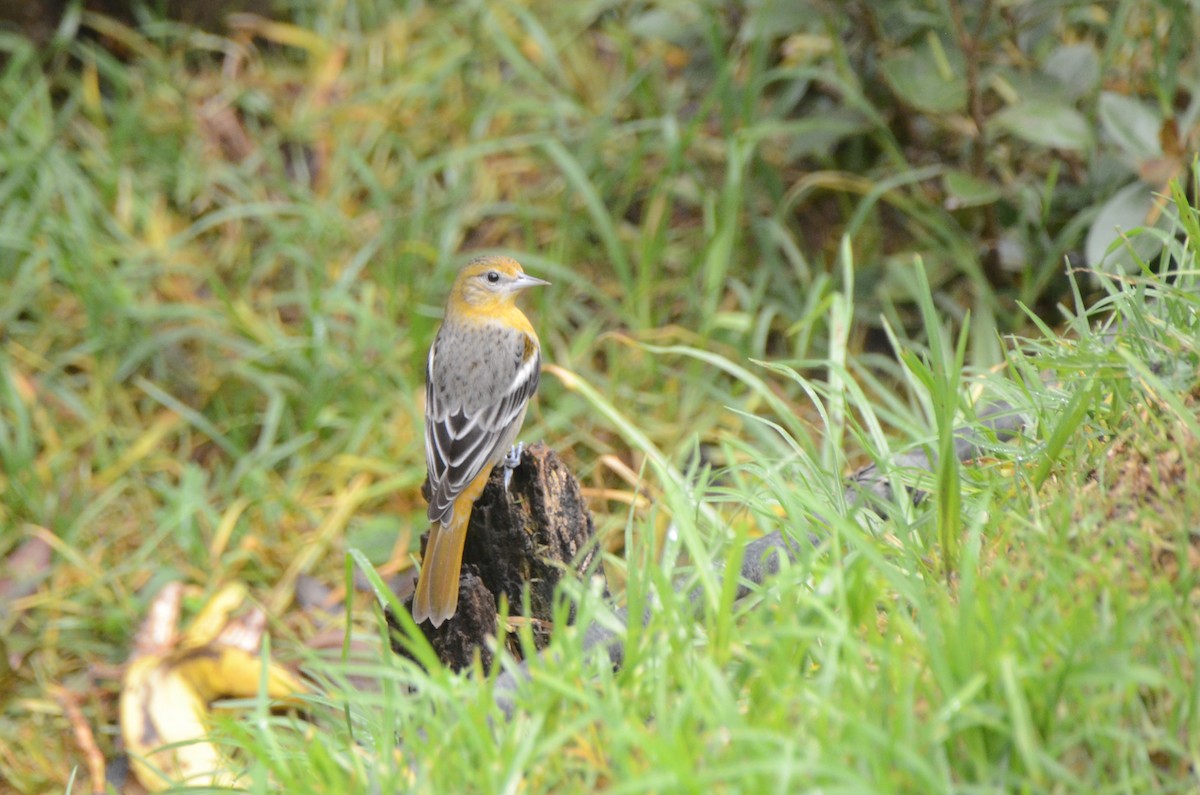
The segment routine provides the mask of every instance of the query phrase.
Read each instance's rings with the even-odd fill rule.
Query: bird
[[[503,461],[510,470],[518,462],[521,448],[512,446],[521,429],[529,402],[537,390],[541,366],[540,341],[531,323],[514,302],[525,289],[550,283],[526,274],[517,260],[502,256],[482,256],[469,261],[457,275],[447,301],[445,315],[428,356],[426,378],[425,434],[429,535],[415,590],[411,613],[417,625],[427,620],[436,628],[457,612],[460,574],[465,537],[472,510],[495,466]]]

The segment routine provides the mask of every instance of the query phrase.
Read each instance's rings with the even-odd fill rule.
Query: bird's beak
[[[512,282],[512,289],[517,290],[523,290],[530,287],[537,286],[549,286],[550,282],[522,273]]]

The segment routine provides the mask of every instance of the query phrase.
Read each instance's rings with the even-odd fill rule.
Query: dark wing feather
[[[425,442],[430,491],[428,514],[430,520],[445,524],[451,518],[455,499],[487,467],[501,458],[519,430],[528,401],[536,391],[540,375],[540,356],[535,345],[529,344],[524,334],[505,342],[515,343],[518,356],[508,377],[495,378],[492,367],[483,375],[476,372],[465,389],[466,397],[452,394],[442,382],[459,374],[434,365],[437,342],[431,351],[427,377]],[[488,363],[494,365],[505,361],[511,351],[507,350]]]

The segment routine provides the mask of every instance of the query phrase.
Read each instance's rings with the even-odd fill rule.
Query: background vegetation
[[[242,580],[271,612],[274,651],[330,683],[311,725],[264,713],[217,727],[256,791],[973,792],[1195,792],[1200,755],[1198,561],[1196,264],[1197,8],[1187,2],[548,2],[292,2],[273,20],[241,14],[213,33],[142,12],[129,24],[72,7],[47,41],[0,33],[0,554],[7,557],[0,614],[0,788],[18,792],[90,789],[63,704],[78,703],[123,791],[115,706],[122,666],[152,596],[170,579],[187,583],[189,612],[228,581]],[[348,550],[403,576],[422,529],[421,367],[454,269],[477,251],[506,251],[555,284],[527,304],[551,364],[523,436],[558,449],[590,490],[614,587],[637,606],[656,590],[666,603],[648,627],[629,634],[627,667],[616,674],[580,653],[577,636],[560,633],[553,664],[537,668],[514,724],[495,723],[490,678],[426,673],[381,653],[352,665],[324,652],[346,621],[304,595],[365,577]],[[1029,422],[1019,439],[992,442],[993,459],[889,476],[931,493],[916,507],[898,500],[883,519],[846,508],[841,478],[855,466],[911,449],[947,450],[954,427],[974,422],[973,400],[1004,401]],[[735,611],[707,565],[734,562],[746,537],[780,528],[824,543]],[[364,649],[380,634],[375,596],[350,586],[349,612]],[[673,577],[704,583],[710,610],[698,621],[668,595]]]

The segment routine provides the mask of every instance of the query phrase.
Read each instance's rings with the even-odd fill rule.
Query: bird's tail
[[[437,522],[432,523],[424,557],[416,586],[412,607],[412,619],[418,624],[427,619],[436,627],[455,614],[458,606],[460,576],[466,533],[473,506],[487,482],[492,467],[488,467],[473,480],[456,500],[450,520],[444,524]]]
[[[456,613],[459,595],[460,572],[466,532],[465,523],[452,521],[446,525],[434,522],[431,526],[430,533],[412,604],[412,618],[418,625],[427,618],[435,628]]]

